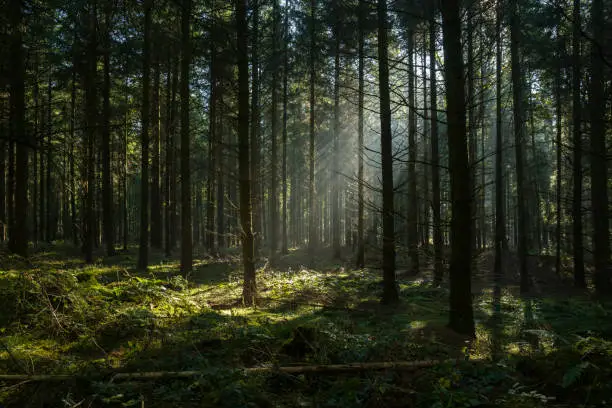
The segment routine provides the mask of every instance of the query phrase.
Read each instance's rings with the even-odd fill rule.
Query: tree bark
[[[191,54],[191,42],[190,19],[192,5],[191,0],[183,0],[183,5],[181,23],[181,49],[182,53],[181,64],[181,81],[180,86],[181,108],[181,151],[180,149],[181,163],[181,272],[185,275],[189,274],[192,270],[193,257],[192,238],[191,211],[191,185],[190,152],[190,129],[189,125],[190,111],[190,94],[189,89]]]
[[[102,190],[103,198],[103,211],[104,239],[106,246],[106,252],[107,256],[115,255],[114,242],[115,235],[113,213],[113,190],[111,160],[111,119],[110,96],[111,85],[110,72],[111,22],[112,2],[107,2],[105,9],[105,28],[103,58],[104,72],[103,95],[103,109],[102,116],[103,120],[102,133],[102,151],[103,173],[103,186]]]
[[[85,153],[85,190],[83,220],[82,224],[83,234],[83,250],[86,263],[93,263],[93,257],[94,236],[95,224],[94,202],[95,192],[95,176],[94,172],[95,158],[95,144],[97,129],[97,86],[96,82],[97,60],[97,29],[96,5],[94,1],[89,11],[88,24],[87,65],[85,69],[85,81],[84,79],[85,101],[86,138],[84,147]]]
[[[142,124],[141,135],[141,175],[140,210],[140,235],[138,258],[137,265],[138,269],[143,271],[148,268],[149,238],[149,151],[150,147],[149,143],[150,121],[150,80],[151,50],[151,27],[153,0],[145,0],[144,7],[144,18],[143,71],[141,117]]]
[[[315,190],[315,78],[316,80],[315,72],[316,32],[315,28],[316,14],[316,0],[310,0],[310,39],[309,62],[310,90],[310,100],[309,139],[309,151],[308,155],[309,161],[309,214],[308,212],[309,236],[308,251],[312,263],[317,244],[317,236]]]
[[[448,140],[450,171],[452,211],[451,232],[450,293],[450,306],[449,327],[459,333],[475,336],[471,293],[472,235],[472,194],[466,130],[466,115],[464,70],[461,41],[461,24],[459,0],[442,0],[443,38],[447,96]]]
[[[573,179],[573,198],[572,207],[573,229],[573,249],[574,271],[574,286],[581,288],[586,287],[584,263],[583,231],[582,210],[582,191],[583,183],[582,160],[582,137],[581,122],[582,118],[581,107],[581,65],[580,61],[581,57],[581,15],[580,10],[581,4],[581,0],[574,0],[573,9],[573,29],[572,40],[573,44],[572,65],[572,94],[573,98],[572,107],[572,123],[573,157],[572,167]]]
[[[601,47],[605,44],[604,27],[604,11],[603,0],[592,0],[592,12],[591,10],[594,43],[591,52],[591,89],[590,102],[591,124],[591,199],[593,211],[593,243],[594,251],[593,255],[595,272],[593,277],[596,290],[599,295],[609,295],[612,291],[610,264],[610,250],[609,223],[606,148],[606,130],[605,111],[603,58],[601,54]]]
[[[416,106],[415,93],[415,72],[414,63],[415,55],[414,36],[414,32],[411,28],[407,33],[408,50],[408,98],[409,102],[408,135],[408,151],[409,155],[408,168],[408,207],[407,212],[408,234],[408,251],[411,262],[410,266],[412,275],[416,275],[419,270],[418,241],[418,206],[416,169],[417,151],[416,139],[417,127],[415,110]]]
[[[288,220],[287,207],[288,194],[287,177],[287,143],[288,99],[288,87],[289,65],[288,60],[289,38],[289,2],[287,1],[285,5],[284,28],[284,34],[283,39],[284,43],[283,58],[283,121],[282,146],[282,225],[281,254],[288,254],[288,237],[287,224]]]
[[[23,39],[22,31],[23,15],[21,1],[17,0],[10,0],[8,6],[8,13],[11,30],[11,68],[10,77],[10,110],[11,138],[15,143],[16,147],[15,162],[15,175],[14,222],[11,233],[10,250],[14,253],[24,257],[28,255],[28,232],[27,228],[28,208],[28,169],[29,139],[26,133],[25,124],[25,75],[24,54],[22,45]]]
[[[357,250],[356,268],[361,269],[365,267],[364,218],[364,119],[364,74],[365,68],[364,64],[365,56],[364,48],[365,36],[364,28],[366,15],[366,5],[365,0],[359,0],[358,11],[358,109],[358,203]]]
[[[236,0],[236,15],[238,64],[238,121],[240,192],[240,214],[243,262],[244,273],[243,300],[245,304],[251,305],[255,304],[256,290],[256,282],[254,260],[254,245],[251,221],[251,197],[249,141],[249,69],[248,47],[247,0]]]
[[[436,43],[436,28],[435,13],[433,14],[429,29],[429,34],[430,38],[429,43],[430,75],[431,135],[431,150],[432,172],[432,207],[433,229],[434,257],[434,284],[440,285],[443,278],[443,237],[441,223],[441,205],[440,182],[440,169],[439,138],[437,112],[438,107],[437,96]]]
[[[252,70],[251,118],[250,142],[251,190],[252,220],[254,239],[255,254],[259,254],[259,249],[262,233],[261,228],[260,203],[261,198],[259,194],[260,188],[260,140],[260,106],[259,93],[260,89],[259,70],[259,18],[260,12],[259,7],[259,0],[253,0],[252,10],[253,16],[253,24],[251,40],[252,42],[252,56],[251,58]]]
[[[160,70],[159,51],[155,51],[155,56],[153,72],[152,106],[152,144],[151,148],[152,152],[151,159],[151,200],[150,215],[151,231],[150,242],[152,247],[158,249],[162,249],[162,241],[163,223],[161,203],[161,192],[160,185],[161,181],[160,162],[161,153],[160,134],[161,130],[160,113]],[[155,36],[159,38],[159,33]],[[158,49],[160,44],[156,44]],[[156,43],[158,42],[156,37]]]
[[[378,54],[379,76],[380,117],[381,135],[382,191],[383,243],[383,290],[382,303],[387,304],[396,304],[399,300],[395,277],[395,245],[394,222],[394,199],[393,166],[390,96],[389,89],[388,42],[387,31],[387,7],[386,0],[378,0],[377,4],[378,26]]]
[[[519,47],[521,43],[521,30],[518,0],[512,0],[510,4],[511,9],[510,13],[511,57],[512,85],[513,93],[513,111],[515,144],[515,156],[517,199],[517,249],[519,261],[520,281],[520,289],[523,294],[529,290],[529,279],[527,267],[527,241],[528,237],[527,210],[524,169],[523,153],[524,131],[524,113],[523,80]]]

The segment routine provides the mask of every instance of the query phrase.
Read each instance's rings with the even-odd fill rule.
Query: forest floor
[[[259,263],[257,307],[241,305],[241,270],[237,253],[229,253],[221,258],[198,256],[188,281],[178,275],[178,261],[153,252],[148,273],[135,272],[136,249],[85,266],[76,250],[58,245],[38,248],[29,261],[5,255],[0,260],[0,374],[72,374],[76,378],[63,381],[0,381],[0,405],[6,407],[485,407],[591,407],[612,404],[612,304],[593,300],[588,293],[575,291],[546,267],[547,258],[533,259],[534,291],[529,297],[519,297],[513,272],[509,266],[495,313],[491,276],[492,254],[486,251],[477,258],[473,295],[478,338],[471,342],[445,328],[448,312],[448,289],[431,287],[429,270],[415,277],[398,270],[401,304],[392,308],[380,306],[380,270],[352,270],[352,260],[331,262],[331,252],[321,251],[312,266],[303,251],[295,249],[272,264]],[[241,369],[249,367],[436,360],[459,359],[461,363],[442,363],[412,371],[359,371],[337,374],[252,374]],[[113,373],[198,370],[200,375],[184,378],[113,381]]]

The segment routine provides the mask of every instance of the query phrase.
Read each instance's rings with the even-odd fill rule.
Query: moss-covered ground
[[[380,306],[380,270],[353,270],[348,262],[333,262],[324,250],[313,263],[298,249],[270,263],[259,263],[257,307],[243,307],[241,300],[241,275],[238,255],[229,253],[222,258],[199,257],[188,280],[179,275],[177,260],[154,253],[147,273],[134,271],[136,250],[125,251],[111,258],[99,258],[94,265],[84,265],[76,250],[58,245],[40,249],[27,261],[3,254],[0,264],[0,374],[75,374],[75,380],[56,382],[0,381],[0,403],[5,407],[463,407],[591,407],[612,404],[612,304],[592,299],[588,293],[568,293],[542,280],[532,296],[520,298],[511,279],[504,280],[500,297],[494,298],[486,264],[475,279],[473,296],[477,327],[477,340],[470,342],[446,328],[448,290],[431,286],[427,274],[412,277],[398,272],[401,303],[392,309]],[[413,371],[361,371],[330,375],[245,374],[243,367],[303,365],[385,361],[442,360],[451,358],[468,360],[458,364],[440,364]],[[139,381],[113,381],[113,372],[198,370],[203,374],[189,378]]]

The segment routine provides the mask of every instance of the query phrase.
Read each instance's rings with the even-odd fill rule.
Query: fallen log
[[[290,366],[270,366],[254,367],[241,369],[246,375],[253,374],[271,374],[275,373],[292,374],[308,374],[341,373],[384,370],[409,371],[444,364],[454,364],[479,360],[450,359],[448,360],[433,360],[411,361],[355,363],[324,365]],[[144,372],[132,372],[108,374],[111,381],[137,380],[153,380],[165,378],[190,378],[202,375],[206,372],[197,371],[166,371]],[[94,379],[94,376],[65,375],[66,374],[31,375],[9,374],[0,374],[0,381],[56,382],[67,381],[78,379]]]

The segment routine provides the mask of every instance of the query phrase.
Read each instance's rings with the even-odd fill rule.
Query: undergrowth
[[[79,379],[59,383],[0,383],[0,402],[5,406],[34,406],[73,407],[79,406],[156,407],[192,406],[231,407],[475,407],[602,406],[612,398],[612,307],[586,298],[535,297],[520,299],[512,287],[504,288],[496,311],[490,288],[474,296],[478,338],[473,343],[445,328],[448,294],[446,288],[433,288],[421,277],[407,277],[399,282],[401,304],[392,310],[379,305],[381,287],[379,272],[367,270],[355,271],[340,263],[332,264],[320,260],[315,268],[307,268],[302,254],[296,251],[272,265],[260,264],[258,270],[259,298],[256,307],[246,308],[241,303],[241,277],[237,258],[201,258],[188,281],[179,275],[176,260],[159,258],[146,274],[133,271],[134,258],[130,251],[86,267],[76,258],[60,251],[37,253],[29,262],[16,258],[2,258],[0,276],[0,372],[22,374],[75,374]],[[468,361],[457,364],[442,364],[412,372],[359,372],[337,375],[245,375],[244,367],[330,364],[383,361],[443,360],[451,358]],[[122,371],[175,371],[198,370],[202,374],[188,379],[114,382],[111,374]]]

